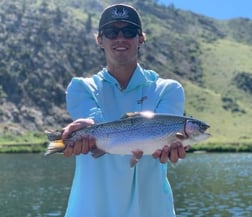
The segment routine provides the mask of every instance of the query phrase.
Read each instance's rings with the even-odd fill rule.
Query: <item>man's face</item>
[[[137,62],[138,50],[140,46],[144,41],[144,37],[138,34],[141,32],[134,26],[130,24],[123,22],[117,22],[107,26],[103,29],[102,34],[98,39],[98,44],[99,42],[100,47],[104,49],[106,60],[108,65],[111,64],[115,65],[122,64],[128,64]]]

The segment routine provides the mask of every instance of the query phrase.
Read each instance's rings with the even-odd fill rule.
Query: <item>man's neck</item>
[[[119,82],[121,89],[125,89],[127,86],[135,70],[137,65],[136,64],[132,65],[126,64],[128,65],[108,65],[107,68],[110,74]]]

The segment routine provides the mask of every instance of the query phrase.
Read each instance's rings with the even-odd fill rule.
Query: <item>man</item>
[[[67,110],[74,121],[64,128],[62,139],[66,138],[72,131],[100,122],[117,120],[127,112],[137,112],[146,110],[161,113],[167,113],[179,115],[184,115],[184,94],[183,87],[176,81],[169,79],[161,79],[155,71],[143,69],[138,62],[138,51],[146,39],[142,29],[141,19],[138,13],[133,7],[123,4],[118,4],[107,7],[102,13],[99,24],[99,29],[97,37],[97,43],[104,52],[107,66],[103,70],[89,78],[73,78],[68,87],[66,92]],[[142,156],[140,151],[136,155],[141,159],[132,170],[129,165],[130,156],[123,156],[106,154],[97,159],[93,158],[89,152],[95,148],[95,138],[86,135],[72,146],[68,146],[64,152],[65,156],[76,155],[76,169],[66,214],[66,217],[170,217],[175,216],[172,192],[167,177],[167,163],[168,159],[173,162],[185,157],[185,150],[180,142],[169,144],[162,149],[154,152],[152,156]]]

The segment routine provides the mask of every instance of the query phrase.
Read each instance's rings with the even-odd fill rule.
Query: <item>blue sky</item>
[[[194,12],[200,14],[210,17],[223,20],[240,17],[252,19],[252,0],[160,0],[158,1],[167,5],[171,4],[171,3],[175,5],[175,8],[177,8],[185,10],[189,10]]]

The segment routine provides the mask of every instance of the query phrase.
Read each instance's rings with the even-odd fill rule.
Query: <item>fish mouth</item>
[[[202,122],[200,125],[200,129],[203,133],[204,132],[209,128],[211,127],[207,124]]]
[[[195,121],[191,123],[198,125],[199,129],[200,132],[202,133],[206,133],[208,132],[204,132],[209,128],[210,128],[210,126],[204,122],[200,121]]]

